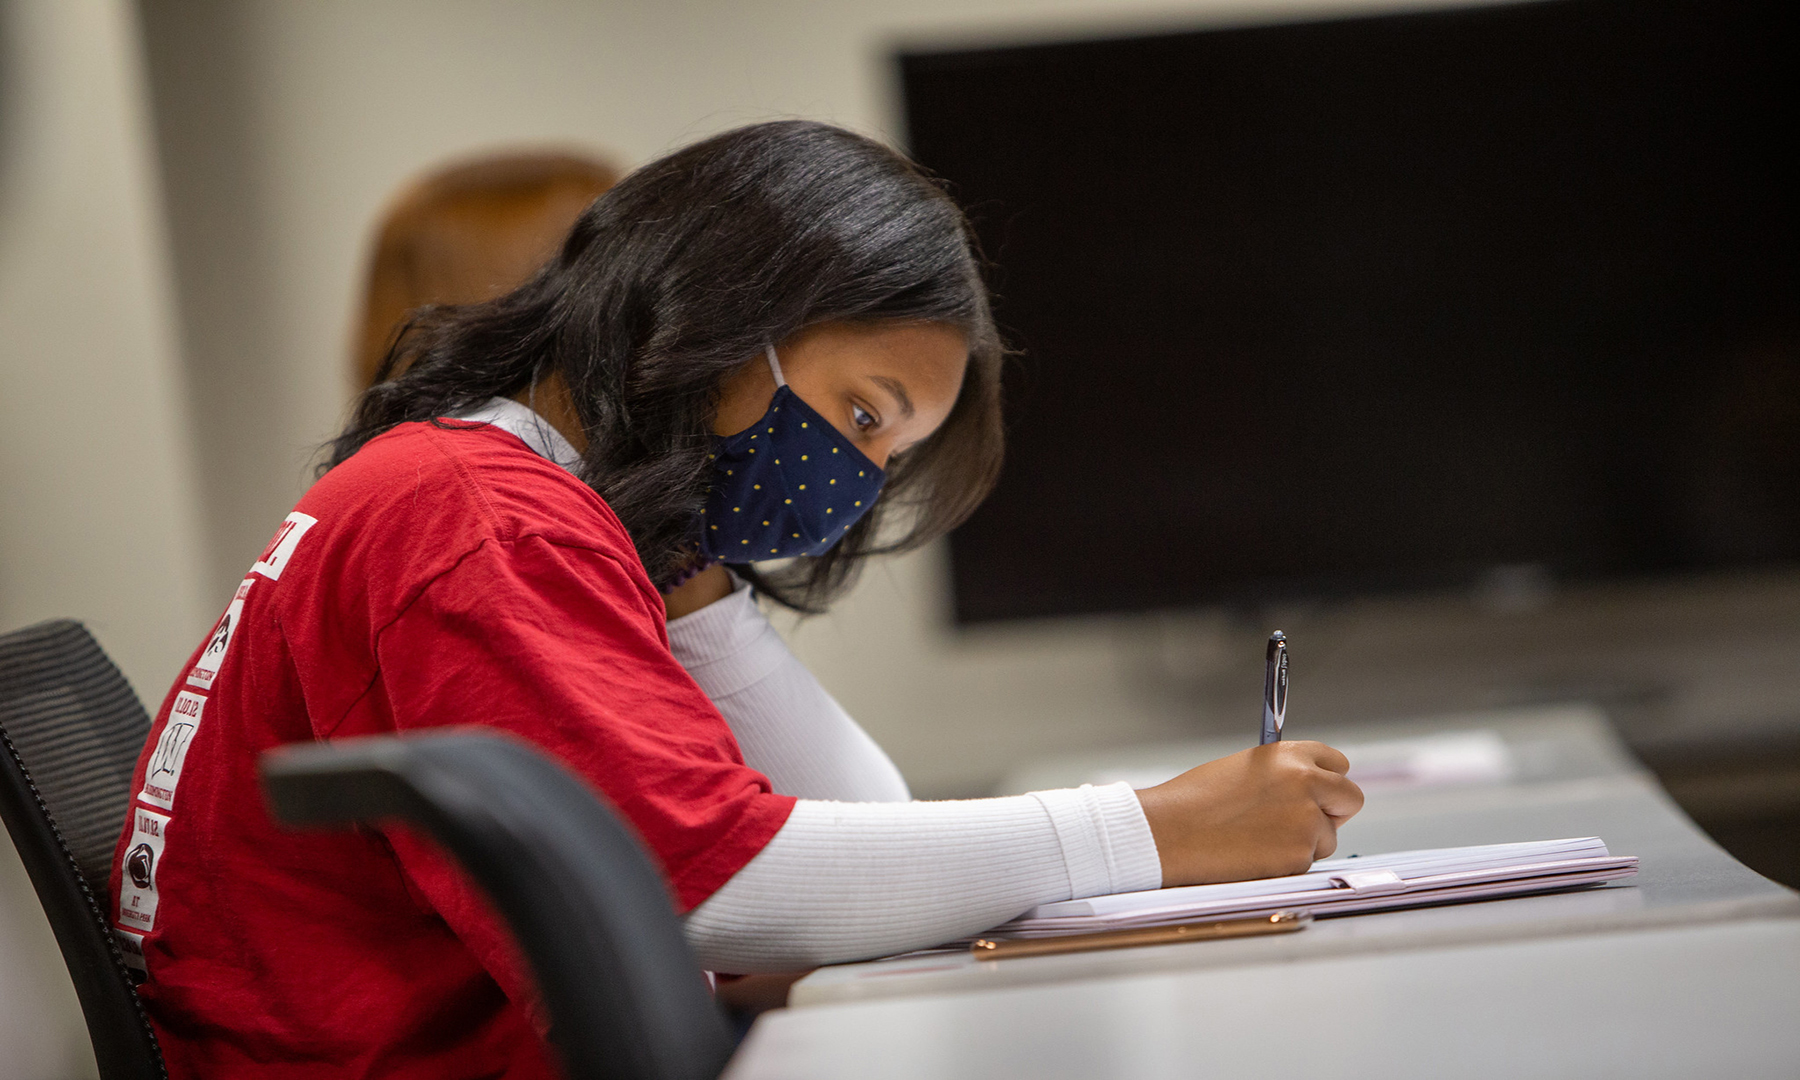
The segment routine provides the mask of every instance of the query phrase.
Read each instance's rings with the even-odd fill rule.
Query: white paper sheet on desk
[[[1210,918],[1252,915],[1302,907],[1320,917],[1458,901],[1509,896],[1601,883],[1635,875],[1638,858],[1612,855],[1600,839],[1594,837],[1415,851],[1318,861],[1305,875],[1117,894],[1041,905],[983,936],[1040,937],[1126,927],[1162,925]]]

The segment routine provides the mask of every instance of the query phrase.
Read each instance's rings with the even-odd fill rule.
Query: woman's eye
[[[859,430],[868,430],[875,426],[877,422],[876,418],[866,410],[859,406],[852,404],[852,410],[853,422]]]

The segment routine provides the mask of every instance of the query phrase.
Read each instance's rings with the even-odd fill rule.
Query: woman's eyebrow
[[[899,380],[886,376],[871,376],[871,381],[889,391],[898,403],[902,412],[906,418],[912,418],[915,414],[915,408],[905,387]]]

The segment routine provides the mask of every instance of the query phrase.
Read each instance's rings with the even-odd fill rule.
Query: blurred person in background
[[[910,162],[877,142],[825,125],[791,120],[730,131],[638,169],[583,211],[553,259],[521,286],[487,302],[421,309],[395,338],[315,485],[283,524],[161,710],[136,775],[141,796],[119,844],[117,931],[148,974],[141,991],[174,1075],[553,1077],[528,976],[492,909],[439,853],[402,828],[331,834],[286,833],[267,817],[255,779],[258,754],[282,743],[478,724],[530,741],[585,779],[629,820],[664,873],[700,962],[718,972],[779,972],[927,946],[987,929],[1037,904],[1113,892],[1294,873],[1335,849],[1336,828],[1362,805],[1341,753],[1312,742],[1249,749],[1140,792],[1122,784],[968,801],[914,803],[895,765],[789,653],[758,601],[822,611],[870,557],[926,544],[964,519],[992,487],[1001,462],[1000,342],[967,223],[957,206]]]
[[[413,310],[430,305],[475,303],[494,299],[523,283],[555,253],[579,214],[618,180],[614,169],[589,157],[553,152],[516,152],[487,155],[439,169],[403,189],[386,210],[375,240],[363,308],[353,348],[354,383],[358,392],[372,385],[397,333]]]

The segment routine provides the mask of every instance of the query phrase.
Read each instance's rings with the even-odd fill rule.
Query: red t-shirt
[[[124,829],[112,882],[120,941],[148,970],[141,991],[174,1077],[552,1077],[556,1072],[533,1019],[532,990],[510,938],[480,892],[434,846],[403,829],[291,832],[270,819],[255,776],[258,754],[278,744],[465,724],[501,729],[539,746],[607,796],[656,856],[682,911],[699,904],[756,854],[782,826],[794,805],[745,764],[724,719],[670,653],[662,604],[619,521],[593,491],[498,428],[406,424],[376,439],[316,484],[287,519],[163,704],[135,772],[133,812]]]

